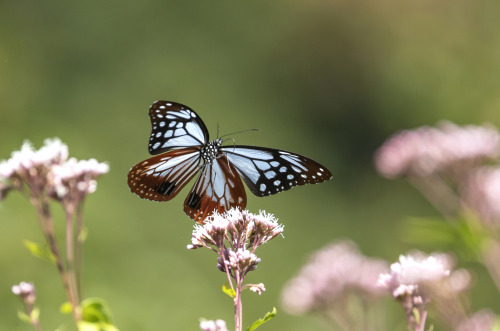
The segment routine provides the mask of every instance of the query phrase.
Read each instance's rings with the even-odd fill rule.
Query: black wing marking
[[[137,164],[131,169],[128,175],[128,184],[132,192],[143,198],[156,201],[168,201],[175,197],[180,191],[194,176],[198,171],[200,167],[200,153],[198,148],[186,148],[171,151],[153,157]]]
[[[152,128],[149,144],[149,150],[150,154],[159,154],[169,150],[203,145],[207,143],[209,138],[209,133],[204,123],[198,115],[187,106],[177,103],[169,101],[157,101],[150,107],[149,114],[151,120]]]
[[[320,164],[308,158],[301,155],[285,151],[275,149],[260,147],[235,145],[237,146],[227,146],[221,147],[221,151],[236,168],[252,193],[257,196],[262,197],[278,193],[289,189],[295,186],[319,183],[331,179],[332,175],[330,171]]]
[[[199,223],[203,224],[204,220],[216,211],[221,213],[234,207],[245,208],[247,200],[243,183],[238,173],[224,155],[205,165],[184,203],[184,210],[188,216]]]

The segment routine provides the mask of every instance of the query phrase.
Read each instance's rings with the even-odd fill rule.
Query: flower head
[[[62,164],[55,165],[51,168],[50,177],[52,181],[54,193],[53,194],[55,198],[62,199],[68,196],[79,196],[92,193],[96,190],[97,183],[96,178],[102,174],[109,172],[109,166],[105,163],[99,163],[96,159],[82,160],[78,161],[76,158],[71,158]]]
[[[253,284],[249,286],[249,290],[253,292],[258,293],[260,295],[266,290],[264,284],[262,283],[258,283],[260,284]]]
[[[200,323],[200,329],[203,331],[228,331],[225,320],[218,319],[214,321],[212,320],[202,320]]]
[[[242,281],[247,273],[256,269],[261,260],[254,253],[258,246],[260,246],[283,232],[283,226],[277,223],[277,219],[272,215],[261,212],[257,215],[237,209],[231,209],[226,212],[221,214],[215,213],[202,225],[196,224],[192,234],[191,244],[186,247],[189,249],[195,249],[203,247],[210,249],[219,255],[217,267],[220,271],[225,272],[233,278]]]
[[[66,145],[61,142],[57,137],[53,139],[46,139],[43,147],[36,151],[32,146],[30,142],[26,141],[19,151],[15,151],[11,154],[11,158],[0,163],[0,190],[1,192],[0,197],[4,196],[7,191],[11,189],[20,189],[23,184],[27,184],[33,191],[42,191],[47,184],[47,175],[50,169],[53,165],[65,162],[68,156],[68,149]]]
[[[311,311],[325,309],[331,306],[344,304],[348,294],[356,294],[365,299],[374,298],[384,294],[375,284],[379,273],[387,268],[385,261],[369,258],[360,254],[354,243],[347,241],[339,241],[331,244],[313,254],[309,260],[296,277],[289,281],[282,292],[282,300],[286,310],[294,314],[299,314]]]
[[[36,299],[35,287],[34,287],[33,283],[27,282],[21,282],[17,285],[12,286],[12,292],[16,295],[20,297],[26,304],[33,305]]]
[[[409,326],[418,324],[418,320],[413,312],[418,311],[420,315],[425,314],[427,305],[433,300],[439,303],[436,308],[442,311],[442,316],[452,323],[461,317],[462,311],[458,298],[461,293],[470,286],[470,276],[468,272],[464,270],[459,270],[451,271],[454,265],[454,262],[451,256],[444,254],[433,254],[428,256],[419,252],[415,252],[407,256],[400,256],[399,262],[393,263],[390,267],[390,272],[380,274],[377,284],[380,288],[387,290],[400,303],[407,313]]]
[[[247,272],[255,270],[257,268],[257,264],[261,261],[257,256],[246,249],[239,248],[236,252],[230,249],[225,249],[223,256],[218,258],[218,269],[224,272],[226,271],[226,267],[230,270],[238,270],[242,274],[246,274]]]
[[[465,320],[461,321],[455,330],[458,331],[490,331],[495,330],[496,317],[494,313],[490,311],[486,310],[482,310],[477,312],[470,317]]]
[[[215,213],[202,225],[195,225],[192,236],[191,245],[188,245],[188,249],[194,249],[202,247],[210,247],[225,248],[225,241],[230,241],[231,246],[236,249],[246,247],[254,249],[272,239],[283,232],[283,225],[279,224],[274,216],[261,211],[258,215],[232,208],[223,214]]]
[[[74,200],[80,200],[85,195],[94,192],[97,184],[95,179],[100,175],[108,172],[109,168],[107,164],[98,162],[94,159],[77,161],[74,157],[68,160],[68,147],[57,138],[45,140],[43,145],[39,150],[35,150],[30,142],[25,142],[19,151],[13,152],[10,159],[0,162],[0,200],[6,196],[7,192],[14,189],[22,191],[25,186],[32,195],[39,197],[46,194],[57,200],[70,197]]]
[[[435,128],[426,126],[400,132],[388,139],[376,153],[375,164],[378,171],[384,176],[390,178],[409,175],[424,176],[440,171],[458,164],[476,163],[481,160],[498,158],[500,154],[500,134],[496,128],[488,125],[478,126],[465,126],[461,127],[449,122],[442,122]]]
[[[500,167],[484,167],[477,170],[468,178],[464,192],[464,200],[468,207],[472,208],[476,212],[483,223],[488,226],[497,228],[500,227]]]

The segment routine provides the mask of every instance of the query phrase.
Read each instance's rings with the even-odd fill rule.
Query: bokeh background
[[[500,2],[493,0],[368,0],[250,1],[88,0],[83,2],[18,0],[0,2],[0,159],[5,159],[28,138],[39,148],[46,137],[59,137],[70,146],[70,156],[108,161],[111,171],[100,179],[97,192],[88,198],[84,215],[89,232],[84,254],[84,297],[104,297],[112,309],[115,324],[122,330],[197,330],[199,317],[225,319],[232,325],[232,301],[220,292],[224,277],[216,268],[215,254],[203,250],[187,251],[193,223],[181,210],[187,189],[169,203],[154,203],[130,194],[125,178],[131,166],[148,157],[147,144],[151,126],[147,114],[149,104],[158,99],[178,101],[196,109],[215,138],[218,124],[221,134],[256,128],[261,132],[233,135],[237,143],[281,148],[309,156],[327,166],[334,174],[333,180],[320,185],[311,185],[266,198],[248,197],[248,210],[273,212],[285,226],[284,236],[257,250],[263,261],[247,281],[265,283],[267,290],[262,296],[246,294],[244,298],[245,320],[248,324],[276,306],[280,314],[261,330],[321,330],[313,318],[290,316],[280,309],[279,294],[285,282],[293,276],[313,251],[338,238],[352,238],[366,255],[392,260],[416,247],[402,240],[400,222],[409,216],[437,217],[437,213],[407,182],[382,179],[373,168],[373,152],[393,132],[447,119],[459,124],[490,122],[500,127]],[[23,280],[36,282],[42,325],[51,331],[63,324],[71,331],[70,318],[59,314],[59,304],[66,299],[54,267],[33,257],[22,245],[22,239],[42,241],[34,209],[18,194],[11,194],[0,206],[0,330],[30,330],[16,316],[22,304],[10,291],[10,286]],[[489,275],[478,265],[466,265],[474,270],[477,282],[471,294],[473,310],[488,306],[499,313],[500,305]],[[404,312],[387,298],[387,313],[394,328],[404,329]]]

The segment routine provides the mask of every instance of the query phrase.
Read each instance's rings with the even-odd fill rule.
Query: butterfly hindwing
[[[252,193],[257,196],[262,197],[278,193],[300,185],[320,183],[331,178],[332,176],[331,172],[318,163],[308,158],[298,154],[275,149],[261,147],[247,146],[223,146],[221,150],[238,171]]]
[[[209,133],[204,123],[201,119],[193,110],[186,106],[181,104],[169,101],[157,101],[150,107],[149,114],[151,120],[152,128],[149,144],[149,152],[152,154],[159,154],[169,150],[189,147],[194,146],[201,146],[207,143],[209,139]]]
[[[166,201],[170,200],[177,195],[180,191],[194,176],[198,172],[200,164],[200,155],[199,148],[185,148],[183,149],[173,150],[153,157],[137,164],[131,169],[128,175],[128,183],[131,190],[136,194],[142,198],[157,201]]]
[[[215,211],[221,213],[234,207],[245,208],[247,199],[243,183],[237,171],[225,156],[221,155],[210,164],[205,165],[184,203],[184,210],[189,217],[198,222],[201,223]]]

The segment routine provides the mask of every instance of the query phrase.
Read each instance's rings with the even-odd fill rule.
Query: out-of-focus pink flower
[[[12,286],[12,292],[16,295],[20,297],[25,303],[29,305],[33,305],[36,299],[35,287],[34,287],[33,283],[27,282],[21,282],[17,285]]]
[[[457,327],[453,330],[458,331],[490,331],[494,330],[495,323],[496,321],[496,317],[494,313],[488,310],[481,310],[473,315],[469,318],[459,323]]]
[[[469,176],[466,185],[463,198],[468,207],[472,208],[478,215],[482,222],[488,226],[497,228],[500,227],[500,168],[496,167],[484,167],[479,169]]]
[[[475,126],[471,125],[461,127],[449,122],[442,122],[435,128],[426,126],[400,132],[392,136],[380,147],[375,156],[375,164],[378,171],[383,176],[391,178],[409,175],[418,176],[425,176],[445,169],[460,163],[476,162],[487,159],[494,159],[500,157],[500,135],[497,129],[491,125]]]
[[[387,269],[387,265],[385,261],[366,257],[360,254],[354,243],[347,241],[340,241],[332,244],[314,253],[305,266],[300,270],[299,274],[286,284],[282,292],[282,301],[286,310],[293,314],[300,314],[320,309],[326,309],[331,305],[342,303],[349,293],[360,295],[366,298],[374,298],[384,295],[383,291],[376,285],[377,278],[380,273]]]

